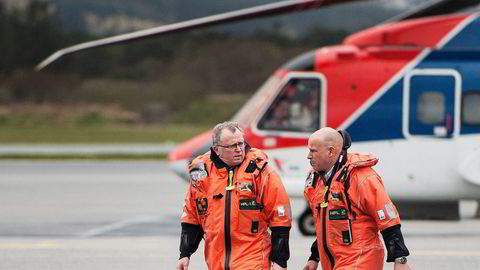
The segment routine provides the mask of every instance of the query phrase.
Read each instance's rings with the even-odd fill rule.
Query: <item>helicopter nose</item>
[[[189,160],[185,159],[181,159],[183,160],[179,160],[171,161],[169,162],[169,166],[172,171],[181,178],[187,182],[188,182],[188,177],[187,168]]]

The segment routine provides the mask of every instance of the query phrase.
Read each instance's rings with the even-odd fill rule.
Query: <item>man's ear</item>
[[[328,149],[330,155],[333,156],[335,155],[335,150],[333,146],[330,146]]]

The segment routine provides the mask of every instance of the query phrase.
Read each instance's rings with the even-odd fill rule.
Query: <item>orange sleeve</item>
[[[195,187],[193,187],[190,182],[188,185],[187,191],[185,195],[183,208],[183,212],[181,218],[181,222],[184,223],[188,223],[197,225],[200,224],[197,213],[196,208]]]
[[[310,209],[314,209],[313,205],[314,195],[315,190],[313,187],[313,182],[314,176],[313,171],[310,171],[305,181],[304,192],[304,197],[307,202],[307,203],[310,208]]]
[[[269,167],[267,167],[265,171],[260,175],[265,175],[263,181],[263,198],[264,210],[270,227],[282,226],[291,227],[292,220],[291,207],[288,195],[281,181],[280,177],[274,170]]]
[[[400,218],[396,209],[384,188],[383,182],[379,176],[372,170],[372,173],[362,179],[357,179],[358,183],[358,192],[360,208],[374,219],[380,231],[384,230],[384,229],[395,225],[400,224]]]
[[[310,199],[307,189],[305,189],[304,192],[304,199],[305,199],[307,203],[309,208],[312,209],[312,201]]]

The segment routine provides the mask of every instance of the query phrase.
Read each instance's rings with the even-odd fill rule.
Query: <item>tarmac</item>
[[[164,161],[0,161],[0,269],[25,270],[47,269],[52,270],[81,270],[175,269],[179,254],[180,218],[186,183],[171,172]],[[472,218],[477,207],[476,202],[465,201],[461,205],[462,220],[456,221],[403,220],[402,228],[407,246],[410,250],[409,263],[412,269],[434,270],[451,269],[480,269],[480,220]],[[302,236],[294,222],[291,232],[289,269],[302,269],[309,255],[310,246],[315,238]],[[190,270],[206,269],[203,257],[203,241],[197,252],[191,257]],[[296,219],[306,206],[303,200],[292,200],[293,215]],[[393,264],[385,264],[384,269],[393,270]]]

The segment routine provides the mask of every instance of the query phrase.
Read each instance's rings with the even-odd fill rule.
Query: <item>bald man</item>
[[[316,270],[320,260],[323,270],[344,270],[348,269],[367,270],[383,270],[384,251],[378,232],[381,231],[387,250],[387,262],[394,262],[394,270],[408,270],[407,257],[410,253],[404,243],[400,227],[400,219],[397,211],[384,189],[383,182],[380,176],[371,168],[379,161],[375,156],[356,153],[346,154],[351,142],[350,136],[344,131],[339,131],[326,127],[317,131],[310,136],[308,143],[309,152],[308,157],[312,168],[306,180],[304,194],[312,210],[316,226],[316,239],[311,248],[311,255],[303,270]]]

